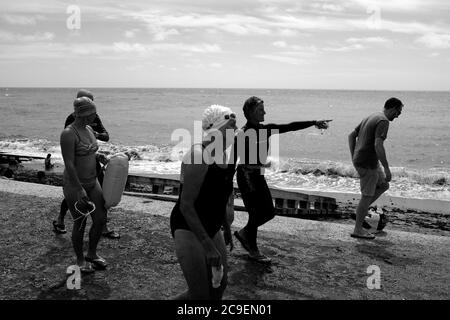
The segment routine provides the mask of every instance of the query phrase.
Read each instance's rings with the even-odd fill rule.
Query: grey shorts
[[[387,183],[385,175],[383,171],[380,166],[374,169],[363,168],[355,166],[355,168],[359,175],[360,179],[360,184],[361,194],[365,196],[374,196],[376,188],[381,186]]]

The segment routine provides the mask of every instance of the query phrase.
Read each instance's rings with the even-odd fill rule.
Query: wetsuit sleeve
[[[375,132],[375,140],[376,138],[380,138],[384,141],[387,137],[388,130],[389,128],[389,121],[385,120],[382,120],[377,124]]]
[[[280,134],[288,132],[293,131],[301,130],[312,126],[316,124],[316,121],[295,121],[297,122],[293,122],[286,124],[275,124],[271,123],[263,126],[264,128],[269,130],[270,133],[273,130],[278,130],[279,135]]]
[[[66,119],[64,126],[65,129],[68,125],[69,125],[74,122],[75,119],[73,114],[70,114]]]
[[[361,127],[361,123],[353,130],[357,133],[355,134],[359,134],[360,129]]]
[[[94,121],[96,123],[95,130],[97,133],[98,134],[97,139],[105,142],[109,141],[109,134],[106,129],[105,129],[99,116],[97,114],[97,116]]]

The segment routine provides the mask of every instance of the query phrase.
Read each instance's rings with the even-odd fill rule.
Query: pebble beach
[[[2,272],[0,283],[0,299],[119,299],[123,300],[134,299],[167,300],[185,290],[185,282],[177,262],[169,229],[169,215],[174,203],[123,195],[121,203],[109,212],[110,225],[121,233],[122,237],[115,241],[102,239],[99,245],[99,252],[108,260],[108,270],[82,277],[81,290],[70,290],[66,288],[66,269],[75,262],[70,240],[71,220],[66,218],[67,234],[55,235],[50,224],[58,212],[62,194],[62,187],[0,179],[0,205],[2,232],[0,268]],[[223,299],[230,300],[261,300],[360,299],[364,300],[389,299],[450,299],[450,237],[393,230],[388,227],[373,241],[358,240],[349,237],[353,225],[337,223],[277,217],[261,228],[260,235],[262,251],[274,258],[271,266],[256,264],[247,259],[246,253],[235,240],[235,249],[229,255],[229,283]],[[367,284],[373,265],[381,270],[381,284],[379,289],[369,289]],[[236,230],[244,225],[248,214],[236,211],[232,229]]]

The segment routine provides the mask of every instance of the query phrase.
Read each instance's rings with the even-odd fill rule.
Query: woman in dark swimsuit
[[[180,182],[180,195],[177,203],[173,209],[170,218],[171,232],[175,242],[176,254],[188,286],[188,291],[180,295],[176,299],[221,299],[227,283],[227,269],[226,248],[223,234],[220,229],[224,225],[224,230],[227,234],[227,238],[231,240],[230,222],[227,218],[227,213],[233,210],[233,178],[235,170],[235,165],[226,159],[226,149],[233,143],[233,139],[226,140],[226,130],[236,130],[235,114],[228,108],[215,105],[206,109],[203,116],[202,127],[208,135],[200,144],[194,144],[188,153],[184,156],[181,167]],[[219,288],[212,288],[212,268],[223,266],[223,275]],[[223,139],[222,148],[213,149],[211,144]],[[211,132],[214,132],[214,140],[209,140]]]
[[[95,271],[88,262],[92,262],[95,269],[106,269],[106,261],[96,254],[97,245],[101,236],[103,226],[106,221],[106,211],[103,198],[102,191],[97,179],[96,164],[96,152],[98,149],[97,141],[92,128],[87,125],[92,122],[96,115],[96,108],[94,102],[90,99],[86,97],[78,98],[74,101],[75,121],[64,129],[61,135],[60,141],[62,154],[64,161],[65,168],[63,176],[63,192],[71,213],[74,220],[72,234],[72,242],[77,259],[77,264],[81,269],[82,272],[87,273]],[[89,245],[86,258],[83,253],[83,240],[86,223],[86,218],[74,208],[77,202],[77,208],[82,208],[88,206],[88,201],[94,202],[95,209],[91,214],[93,223],[89,232]]]

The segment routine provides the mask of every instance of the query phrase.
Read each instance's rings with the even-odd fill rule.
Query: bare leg
[[[203,248],[196,237],[191,231],[180,229],[176,230],[174,235],[176,254],[188,286],[188,292],[184,297],[190,300],[205,300],[210,298],[209,293],[209,288],[207,266]]]
[[[222,261],[224,268],[224,274],[220,288],[213,289],[211,283],[211,271],[207,268],[211,268],[207,264],[203,248],[194,233],[187,230],[179,229],[175,231],[175,244],[176,254],[188,286],[188,291],[178,296],[176,299],[190,299],[194,300],[221,299],[227,283],[227,270],[226,249],[221,231],[215,236],[213,240],[222,256]]]
[[[73,225],[72,235],[71,238],[73,247],[76,255],[77,261],[78,266],[83,266],[85,261],[84,257],[83,248],[83,241],[86,223],[86,222],[87,221],[82,218],[74,222]]]
[[[364,230],[362,226],[364,221],[364,219],[368,212],[368,209],[372,201],[373,196],[367,196],[363,195],[360,200],[358,206],[356,210],[356,220],[353,234],[360,235],[366,235],[369,233],[368,232]]]
[[[376,187],[378,188],[375,189],[375,193],[371,200],[371,202],[369,205],[369,206],[373,203],[384,193],[389,189],[389,183],[385,182],[384,183]]]
[[[356,210],[356,219],[354,231],[353,233],[359,235],[364,235],[369,234],[362,227],[364,219],[368,213],[369,206],[379,198],[383,193],[389,189],[389,183],[383,183],[375,189],[375,192],[373,196],[362,195],[360,201]]]
[[[66,214],[69,209],[66,199],[64,198],[62,202],[61,201],[60,212],[57,218],[57,223],[62,225],[63,223],[64,225],[64,219]]]
[[[104,224],[102,229],[102,233],[108,233],[109,231],[107,225],[107,211],[105,208],[105,224]]]
[[[83,266],[85,261],[83,251],[83,240],[86,223],[86,219],[84,219],[82,215],[75,210],[74,205],[77,199],[76,196],[76,190],[66,186],[63,190],[66,201],[72,216],[74,220],[73,225],[71,238],[73,247],[76,255],[77,263],[79,266]]]
[[[212,299],[217,300],[222,300],[223,294],[227,286],[228,282],[228,270],[227,255],[227,251],[222,231],[219,231],[215,236],[213,239],[214,243],[215,243],[216,247],[220,253],[223,267],[223,275],[220,287],[216,288],[212,288],[212,285],[211,287]]]
[[[91,201],[95,203],[96,209],[91,215],[93,223],[89,232],[89,246],[87,256],[90,258],[97,258],[97,251],[96,253],[98,243],[101,237],[103,227],[106,222],[106,210],[104,206],[104,201],[101,188],[98,182],[97,182],[94,188],[89,191],[88,195]]]

